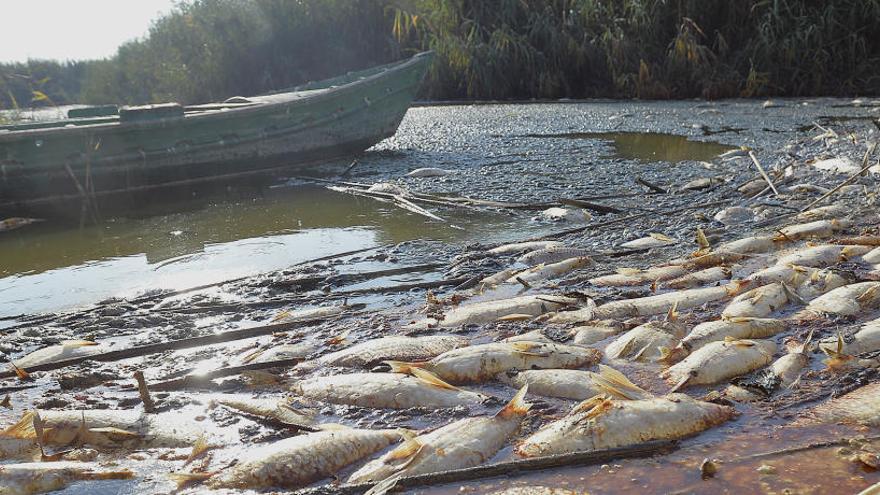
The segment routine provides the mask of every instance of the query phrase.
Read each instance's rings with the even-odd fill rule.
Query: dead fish
[[[734,417],[736,413],[734,408],[696,400],[685,394],[670,394],[666,396],[631,400],[597,396],[578,404],[564,417],[545,426],[519,444],[515,450],[518,454],[525,457],[534,457],[573,452],[590,451],[632,445],[654,440],[674,440],[694,435],[724,422]]]
[[[663,234],[655,233],[648,234],[648,236],[636,239],[620,244],[620,247],[631,249],[649,249],[674,244],[678,241],[670,237]]]
[[[525,270],[518,268],[507,268],[480,280],[480,285],[483,287],[492,287],[503,283]]]
[[[503,342],[516,342],[523,341],[538,342],[553,343],[554,341],[546,336],[541,329],[536,329],[523,334],[513,336],[503,339]]]
[[[315,359],[298,364],[294,369],[300,371],[310,371],[322,366],[330,366],[352,368],[364,368],[374,366],[386,360],[426,360],[453,349],[468,345],[469,341],[465,338],[449,335],[432,335],[419,337],[397,336],[390,336],[369,340],[338,351],[327,354]]]
[[[874,382],[854,390],[846,394],[832,399],[815,407],[806,413],[804,417],[798,420],[797,424],[821,422],[819,423],[835,423],[856,424],[870,426],[880,426],[880,382]]]
[[[810,359],[810,345],[812,337],[812,331],[803,344],[791,348],[790,352],[779,358],[770,366],[768,372],[778,380],[779,386],[786,389],[792,386],[799,378],[803,370],[809,365]]]
[[[30,495],[60,490],[77,481],[100,480],[113,480],[130,479],[134,477],[134,473],[126,469],[108,469],[95,463],[65,461],[43,462],[12,464],[0,464],[0,495]]]
[[[725,208],[716,213],[713,217],[714,220],[726,226],[742,224],[748,222],[753,222],[755,218],[755,213],[751,208],[736,206]]]
[[[880,482],[879,482],[875,484],[858,493],[857,495],[880,495]]]
[[[577,346],[550,343],[521,341],[506,343],[501,342],[477,345],[456,349],[440,355],[429,361],[418,363],[389,362],[395,372],[411,372],[415,369],[427,370],[452,383],[470,383],[490,380],[498,374],[513,369],[562,368],[580,368],[594,365],[600,360],[601,354],[598,350]]]
[[[788,189],[794,192],[799,193],[805,193],[826,194],[830,192],[830,190],[826,188],[817,185],[806,183],[799,183],[791,185]]]
[[[564,247],[564,243],[557,241],[534,241],[530,242],[526,242],[507,244],[496,247],[488,250],[487,253],[491,255],[499,255],[519,253],[525,251],[533,251],[551,248],[559,248]]]
[[[38,218],[12,217],[0,220],[0,232],[14,230],[34,223],[46,221]]]
[[[753,253],[766,253],[775,249],[776,245],[772,237],[766,236],[753,236],[720,244],[715,249],[717,252],[746,254]]]
[[[618,324],[612,320],[605,320],[592,324],[578,326],[571,329],[569,334],[573,336],[572,343],[576,345],[589,345],[594,344],[621,333],[627,329],[622,325]]]
[[[445,169],[439,168],[426,167],[424,168],[418,168],[409,172],[410,173],[405,174],[406,177],[440,177],[449,175],[453,173],[453,171]]]
[[[845,216],[849,214],[850,210],[844,206],[839,204],[834,204],[832,205],[814,208],[800,213],[794,218],[797,220],[806,222],[820,220],[837,218]]]
[[[557,207],[550,207],[540,213],[542,218],[553,221],[582,222],[589,221],[593,218],[586,210],[580,209],[573,209]]]
[[[722,318],[727,319],[738,317],[764,317],[769,315],[789,302],[789,292],[782,283],[776,282],[750,290],[735,297],[725,308],[722,312]]]
[[[406,440],[403,444],[379,458],[369,462],[349,477],[348,483],[376,482],[391,477],[411,476],[471,467],[481,465],[490,459],[503,447],[518,428],[531,407],[524,399],[528,386],[523,386],[510,402],[494,415],[465,418],[425,434]]]
[[[724,182],[724,179],[721,177],[713,177],[711,178],[700,178],[692,180],[688,182],[681,186],[681,190],[697,190],[706,189],[714,185],[720,184]]]
[[[727,285],[714,287],[690,289],[672,292],[646,297],[613,301],[600,306],[595,310],[595,317],[613,319],[640,316],[647,316],[666,313],[675,306],[679,310],[683,310],[698,307],[709,302],[717,301],[731,297],[739,290],[738,284],[734,282]]]
[[[99,344],[95,342],[86,340],[68,340],[59,344],[46,347],[30,353],[13,361],[18,368],[26,370],[35,366],[57,362],[80,357],[89,356],[102,353],[107,351],[107,346]]]
[[[393,183],[384,182],[372,184],[366,191],[381,193],[397,195],[406,195],[410,192],[404,187]]]
[[[757,318],[751,317],[732,317],[732,318],[706,322],[696,325],[666,357],[666,362],[675,362],[711,342],[723,341],[727,339],[763,339],[777,334],[786,329],[786,322],[778,319]]]
[[[867,253],[862,256],[862,261],[872,264],[880,264],[880,246]]]
[[[312,426],[316,424],[312,415],[299,412],[290,406],[289,402],[285,400],[272,399],[249,398],[240,400],[232,399],[217,399],[218,404],[238,412],[248,415],[279,422],[287,425],[296,426]]]
[[[576,323],[588,321],[593,319],[596,307],[595,302],[591,299],[587,299],[583,307],[574,310],[558,311],[549,316],[546,321],[553,324],[562,323]]]
[[[842,348],[838,351],[851,355],[863,354],[880,350],[880,318],[865,323],[851,338],[842,339]],[[838,342],[837,337],[829,339],[823,339],[819,344],[820,349],[826,350],[832,350],[836,349]]]
[[[833,269],[828,268],[820,270],[817,270],[811,274],[810,278],[803,282],[795,288],[798,297],[805,301],[809,301],[826,293],[832,290],[854,282],[853,277],[843,271],[843,274]]]
[[[445,313],[442,320],[437,320],[430,318],[408,325],[408,328],[427,328],[433,326],[438,326],[448,328],[468,324],[481,324],[493,322],[504,316],[514,314],[525,314],[536,316],[568,306],[578,306],[579,301],[573,298],[550,295],[529,295],[506,299],[488,301],[462,305],[452,309]]]
[[[684,327],[678,323],[670,321],[662,322],[650,322],[636,327],[623,334],[606,347],[605,352],[606,356],[611,359],[622,359],[638,361],[651,361],[659,359],[662,355],[662,348],[668,349],[676,346],[685,333]]]
[[[274,346],[259,349],[248,354],[242,358],[242,363],[261,363],[281,360],[298,359],[305,359],[319,350],[319,346],[314,343],[308,342],[303,343],[272,345]]]
[[[354,373],[312,378],[297,382],[290,388],[294,393],[315,400],[337,404],[346,404],[369,408],[405,409],[413,407],[440,408],[475,405],[482,403],[487,397],[452,386],[428,371],[416,369],[408,370],[409,374],[401,373]]]
[[[861,282],[836,288],[810,301],[805,310],[807,313],[820,314],[842,315],[846,316],[859,314],[861,312],[880,307],[880,282]]]
[[[810,246],[795,251],[778,259],[776,264],[785,265],[792,264],[792,265],[812,267],[826,267],[834,265],[843,260],[862,255],[870,251],[871,247],[865,246],[818,245],[820,246]]]
[[[705,254],[699,254],[695,257],[675,260],[667,264],[680,266],[689,271],[694,270],[698,270],[721,265],[729,265],[747,258],[751,255],[741,253],[716,251]]]
[[[41,410],[25,412],[19,422],[0,432],[0,458],[20,456],[38,447],[37,429],[42,428],[42,444],[48,446],[67,446],[76,442],[91,446],[107,448],[174,448],[191,446],[205,431],[205,426],[184,416],[172,414],[148,415],[132,410]],[[222,437],[222,431],[218,430],[211,435]]]
[[[546,264],[542,264],[526,270],[511,277],[507,282],[512,283],[522,281],[531,284],[562,275],[580,268],[592,265],[594,261],[589,257],[583,256],[567,259],[556,263]]]
[[[751,274],[746,279],[750,286],[760,286],[767,285],[778,282],[793,287],[797,286],[808,280],[817,270],[816,268],[799,266],[790,264],[777,264]]]
[[[528,485],[526,486],[516,486],[490,492],[488,495],[583,495],[571,490],[563,488],[543,486],[539,485]]]
[[[573,258],[583,257],[587,257],[592,253],[588,250],[576,248],[562,247],[551,247],[543,249],[536,250],[519,257],[516,261],[519,263],[532,266],[543,263],[546,264],[555,263]]]
[[[271,321],[278,324],[290,323],[325,318],[338,315],[352,308],[346,305],[335,305],[333,306],[328,306],[287,311],[283,311],[276,315]]]
[[[597,277],[589,280],[591,284],[599,286],[625,286],[638,285],[656,282],[660,282],[680,277],[687,274],[688,270],[683,267],[674,265],[670,266],[653,267],[645,270],[633,269],[624,269],[614,274]]]
[[[728,280],[731,278],[731,269],[728,267],[719,266],[709,268],[685,275],[665,282],[663,286],[676,289],[682,289],[696,287],[719,281]]]
[[[775,342],[767,340],[728,340],[708,343],[690,354],[683,360],[664,371],[661,376],[674,385],[672,392],[685,386],[714,384],[750,372],[767,365],[771,362],[776,346]]]
[[[530,392],[540,396],[579,400],[584,400],[597,395],[607,393],[607,389],[595,383],[606,384],[611,380],[629,393],[625,396],[617,394],[616,398],[633,398],[631,394],[635,394],[642,398],[642,390],[637,388],[633,389],[627,388],[625,384],[630,382],[624,377],[621,381],[621,373],[609,367],[600,365],[600,373],[581,370],[551,369],[539,370],[513,370],[498,374],[497,379],[501,382],[517,388],[527,386]]]
[[[880,236],[876,235],[863,235],[859,236],[834,239],[828,242],[833,244],[850,245],[854,245],[869,246],[873,247],[880,246]]]
[[[778,235],[774,237],[774,241],[794,241],[811,238],[827,238],[832,236],[836,232],[850,227],[853,224],[847,220],[831,219],[833,220],[822,220],[801,224],[791,225],[780,229]]]
[[[206,485],[211,488],[265,489],[270,488],[299,488],[337,473],[341,469],[400,440],[404,434],[397,430],[375,430],[340,428],[296,436],[251,448],[241,453],[240,462],[227,469],[212,473],[174,473],[173,478],[180,482],[207,480]]]

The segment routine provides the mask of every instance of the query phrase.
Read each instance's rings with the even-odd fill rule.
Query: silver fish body
[[[677,386],[689,385],[711,385],[753,371],[769,364],[776,349],[776,345],[773,341],[765,340],[736,340],[730,341],[711,342],[690,354],[683,360],[667,369],[661,374],[668,382]]]
[[[297,365],[295,369],[302,370],[311,370],[321,366],[330,366],[352,368],[363,368],[373,366],[385,360],[411,360],[416,361],[428,359],[453,349],[468,345],[468,340],[461,337],[446,335],[411,337],[405,336],[390,336],[369,340]]]

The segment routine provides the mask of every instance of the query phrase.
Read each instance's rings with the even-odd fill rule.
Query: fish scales
[[[486,398],[482,395],[448,386],[439,381],[433,381],[398,373],[353,373],[324,377],[311,378],[297,382],[290,388],[297,394],[316,400],[338,404],[345,404],[371,408],[381,408],[404,409],[414,407],[440,408],[479,404]]]
[[[577,406],[565,417],[547,425],[520,443],[515,450],[524,458],[583,451],[591,451],[633,445],[654,440],[672,440],[691,436],[731,419],[736,414],[733,408],[696,400],[685,394],[671,394],[667,396],[640,400],[590,399]]]
[[[294,369],[303,370],[310,370],[322,366],[333,366],[353,368],[361,368],[373,366],[385,360],[421,360],[428,359],[453,349],[468,345],[468,340],[461,337],[445,335],[433,336],[412,337],[402,336],[390,336],[369,340],[297,365]]]
[[[394,430],[370,430],[342,429],[300,435],[250,449],[241,456],[242,461],[207,482],[208,486],[215,488],[262,489],[270,488],[298,488],[332,475],[346,466],[380,450],[400,439],[401,433]]]

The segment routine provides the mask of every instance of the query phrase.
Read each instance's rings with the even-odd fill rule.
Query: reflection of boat
[[[407,60],[279,92],[247,98],[235,97],[224,102],[184,107],[175,103],[138,107],[105,106],[71,110],[66,120],[0,126],[0,218],[72,201],[95,200],[120,193],[147,192],[158,188],[240,177],[259,172],[353,156],[394,133],[416,93],[432,56],[428,51]]]

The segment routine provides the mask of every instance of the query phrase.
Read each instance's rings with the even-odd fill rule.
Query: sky
[[[122,42],[145,36],[153,19],[173,9],[174,0],[0,0],[0,17],[3,25],[0,29],[0,62],[24,61],[30,58],[66,60],[78,60],[111,57]]]

